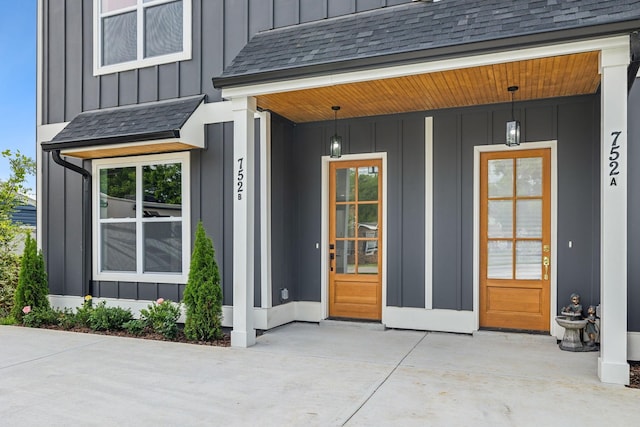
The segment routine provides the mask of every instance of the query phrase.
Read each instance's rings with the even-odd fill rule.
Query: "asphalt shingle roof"
[[[382,58],[389,56],[516,37],[624,23],[640,29],[640,0],[444,0],[437,2],[416,2],[262,32],[255,35],[220,76],[214,79],[214,84],[219,87],[236,84],[235,77],[258,75],[264,73],[352,61],[367,58]]]
[[[204,94],[198,96],[119,107],[83,112],[78,115],[60,132],[51,141],[42,144],[43,150],[54,150],[67,148],[137,141],[146,141],[167,138],[176,138],[180,136],[180,129],[204,99]]]

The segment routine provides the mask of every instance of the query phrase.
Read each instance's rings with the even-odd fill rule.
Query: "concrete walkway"
[[[485,332],[473,336],[349,327],[333,324],[325,325],[294,323],[265,333],[251,349],[223,348],[14,327],[0,326],[0,426],[202,426],[225,425],[256,426],[538,426],[619,426],[640,424],[640,390],[599,383],[596,373],[597,353],[572,353],[560,351],[553,337]]]

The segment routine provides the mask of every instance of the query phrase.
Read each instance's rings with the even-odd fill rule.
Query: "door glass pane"
[[[516,191],[518,196],[542,196],[542,158],[522,158],[517,160],[517,172]]]
[[[336,205],[336,217],[335,221],[336,223],[335,236],[338,238],[342,238],[355,237],[355,204],[350,204],[348,205]]]
[[[181,164],[177,163],[175,164],[147,165],[143,167],[143,188],[144,206],[143,217],[182,217],[182,191]]]
[[[358,201],[378,201],[378,166],[371,166],[369,167],[364,167],[358,168]]]
[[[346,240],[342,241],[336,241],[336,257],[335,261],[336,273],[341,274],[355,274],[355,261],[356,257],[355,250],[355,241],[351,240]]]
[[[123,168],[100,169],[100,218],[136,218],[136,167],[125,167]]]
[[[107,65],[125,62],[135,60],[137,56],[137,37],[136,12],[134,11],[102,18],[102,64]]]
[[[182,1],[174,2],[146,8],[145,11],[145,57],[151,57],[183,51],[183,16]]]
[[[489,201],[488,202],[488,223],[487,232],[489,238],[509,237],[513,237],[513,217],[512,200]]]
[[[108,223],[106,224],[101,224],[101,271],[132,272],[136,271],[136,223]]]
[[[513,279],[512,270],[512,241],[488,241],[487,273],[487,277],[491,279]]]
[[[538,241],[516,241],[516,279],[523,279],[538,280],[542,278],[542,267],[541,263],[542,257],[542,242]]]
[[[511,197],[513,194],[513,159],[500,159],[498,160],[488,160],[488,196],[492,198],[499,197]]]
[[[516,215],[517,237],[542,238],[542,200],[518,200],[516,203]]]
[[[179,220],[175,222],[153,222],[144,224],[144,272],[163,272],[180,273],[182,270],[182,224]]]
[[[336,202],[354,201],[355,195],[355,182],[356,168],[347,168],[345,169],[336,169],[336,177],[335,181],[336,185]]]
[[[378,240],[369,240],[367,241],[358,241],[358,274],[378,274]]]
[[[358,236],[363,237],[368,232],[372,230],[377,231],[378,221],[378,204],[358,204]]]

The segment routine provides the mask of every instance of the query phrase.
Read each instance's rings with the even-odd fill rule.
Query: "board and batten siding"
[[[425,307],[425,256],[433,256],[433,309],[473,310],[473,198],[474,146],[504,143],[505,123],[510,117],[510,105],[496,105],[353,119],[338,120],[338,132],[343,138],[343,153],[350,154],[379,151],[387,153],[387,299],[388,306]],[[599,302],[599,99],[596,95],[517,103],[516,116],[522,121],[524,141],[558,140],[558,246],[557,250],[558,304],[563,306],[572,292],[580,292],[586,305]],[[321,184],[320,157],[328,154],[328,138],[333,132],[333,122],[299,124],[294,127],[293,164],[294,198],[289,199],[290,209],[296,211],[294,263],[298,299],[312,301],[320,301],[320,253],[314,242],[320,242],[320,198]],[[433,180],[433,254],[425,254],[424,242],[425,188],[424,120],[426,116],[433,116]],[[570,239],[574,248],[567,247]],[[274,260],[280,256],[274,252]]]

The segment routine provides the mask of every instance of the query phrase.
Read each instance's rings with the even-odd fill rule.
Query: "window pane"
[[[182,52],[183,48],[183,14],[182,1],[177,1],[171,3],[145,8],[145,58],[178,52]]]
[[[135,6],[138,0],[101,0],[101,12],[106,13],[110,12],[129,7]]]
[[[144,272],[165,272],[180,273],[182,270],[182,223],[179,221],[175,222],[156,222],[144,224]]]
[[[347,169],[336,169],[335,174],[336,172],[336,201],[338,202],[353,201],[355,198],[355,168],[349,168]]]
[[[109,224],[101,224],[101,271],[132,272],[136,271],[136,223],[111,223]]]
[[[490,279],[512,279],[512,242],[508,241],[488,241],[487,276]]]
[[[351,274],[355,273],[355,241],[336,241],[336,258],[335,262],[336,272],[339,274]]]
[[[376,237],[377,233],[378,225],[378,203],[374,204],[362,204],[358,205],[358,237]]]
[[[509,237],[513,237],[513,219],[512,200],[505,200],[491,201],[488,201],[488,238]]]
[[[370,167],[364,167],[358,168],[358,201],[378,201],[378,168],[374,166]]]
[[[102,19],[102,64],[107,65],[120,63],[134,60],[138,57],[136,53],[137,45],[136,12],[130,12],[108,17]]]
[[[182,217],[182,185],[181,164],[176,163],[174,164],[150,165],[142,167],[143,179],[144,217]]]
[[[358,256],[358,274],[378,274],[378,240],[373,240],[371,241],[358,241],[358,247],[359,251]]]
[[[511,197],[513,193],[513,159],[502,159],[500,160],[488,160],[488,197]]]
[[[541,264],[542,256],[542,243],[539,241],[516,241],[516,279],[529,279],[538,280],[542,278],[542,268]]]
[[[351,204],[349,205],[336,205],[336,223],[335,236],[338,238],[355,237],[355,205]]]
[[[518,196],[542,196],[542,158],[523,158],[521,159],[517,159],[517,180],[516,184]]]
[[[100,169],[100,218],[136,218],[135,206],[136,198],[136,167],[127,167],[123,168]]]
[[[542,237],[542,200],[537,200],[518,200],[516,203],[516,209],[517,237],[523,237],[538,238]]]

